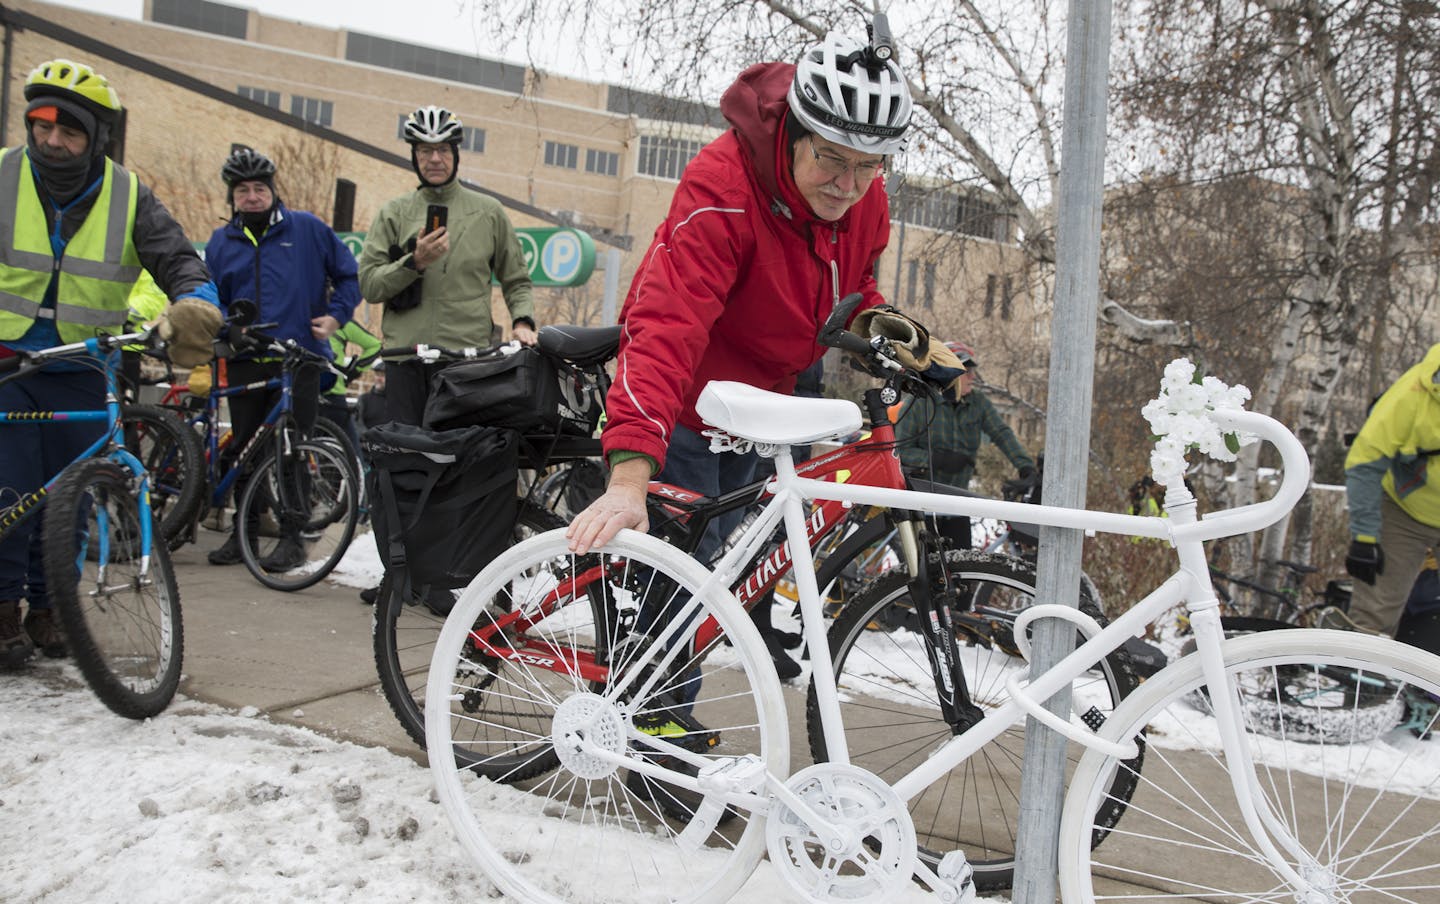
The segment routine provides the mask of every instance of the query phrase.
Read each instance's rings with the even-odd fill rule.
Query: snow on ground
[[[25,673],[0,675],[6,710],[0,733],[0,901],[53,904],[176,904],[202,901],[229,904],[444,902],[505,900],[465,855],[433,793],[429,770],[387,751],[331,740],[312,731],[180,698],[158,718],[137,723],[114,716],[90,694],[72,665],[45,661]],[[762,864],[736,902],[796,900],[766,862]],[[894,904],[917,904],[935,899],[915,886]],[[576,862],[601,862],[599,852],[576,851]]]

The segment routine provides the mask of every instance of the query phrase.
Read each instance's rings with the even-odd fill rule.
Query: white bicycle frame
[[[1127,760],[1138,751],[1133,741],[1110,742],[1080,724],[1057,718],[1041,705],[1179,602],[1186,605],[1207,684],[1237,800],[1248,829],[1273,866],[1295,888],[1307,884],[1275,846],[1285,847],[1296,861],[1309,862],[1292,833],[1262,802],[1252,761],[1243,741],[1237,691],[1224,669],[1219,604],[1211,582],[1203,544],[1217,538],[1260,530],[1282,518],[1307,490],[1310,474],[1309,459],[1297,439],[1281,424],[1265,415],[1243,411],[1214,412],[1215,423],[1226,430],[1253,433],[1275,445],[1284,463],[1284,479],[1273,497],[1266,501],[1197,517],[1195,499],[1181,486],[1167,490],[1168,519],[821,481],[797,476],[788,445],[775,447],[774,497],[695,594],[726,590],[781,519],[792,553],[805,639],[810,650],[829,650],[821,602],[805,528],[807,500],[831,500],[898,509],[992,518],[1166,540],[1178,551],[1179,569],[1147,596],[1103,629],[1092,618],[1066,605],[1035,605],[1018,617],[1013,634],[1028,659],[1027,625],[1039,618],[1058,617],[1074,623],[1088,640],[1044,674],[1009,683],[1010,699],[964,733],[954,737],[891,787],[907,801],[1009,728],[1021,716],[1034,716],[1075,742]],[[833,669],[816,667],[812,675],[830,763],[850,763]],[[776,778],[768,778],[765,789],[803,816],[822,841],[843,838],[843,830],[809,807]],[[691,623],[690,616],[675,618],[656,640],[657,649],[669,649],[657,674],[680,653],[671,640]],[[680,748],[641,735],[645,744],[684,756]],[[914,539],[902,531],[902,541],[913,566]],[[650,763],[625,762],[627,767],[650,773]],[[743,801],[730,801],[760,811],[753,798]],[[930,869],[922,864],[917,867],[929,879]]]

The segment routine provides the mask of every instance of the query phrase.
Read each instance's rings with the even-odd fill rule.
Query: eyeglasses
[[[444,145],[434,145],[416,144],[415,149],[416,157],[422,159],[431,157],[442,158],[448,158],[451,154],[451,148],[448,144]]]
[[[834,176],[842,176],[852,171],[857,182],[867,182],[875,178],[883,169],[885,162],[884,158],[861,161],[853,164],[835,154],[823,153],[817,148],[813,134],[809,136],[812,153],[817,166],[825,172]]]

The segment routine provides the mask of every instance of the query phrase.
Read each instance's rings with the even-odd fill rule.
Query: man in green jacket
[[[1349,617],[1357,628],[1393,636],[1409,593],[1430,548],[1440,546],[1440,484],[1428,481],[1428,465],[1440,452],[1440,345],[1433,345],[1421,363],[1408,370],[1378,399],[1348,452],[1345,466],[1351,540],[1345,568],[1355,579]]]
[[[420,187],[387,203],[370,226],[359,264],[360,291],[367,302],[386,305],[381,328],[387,348],[427,342],[449,348],[484,347],[492,344],[491,298],[493,277],[499,283],[511,315],[514,338],[530,346],[536,340],[532,286],[515,231],[502,206],[494,199],[458,184],[459,145],[464,133],[459,119],[443,108],[428,106],[415,110],[405,122],[404,131]],[[434,366],[413,359],[387,363],[388,416],[391,421],[420,425]],[[446,224],[427,230],[427,209],[434,205],[446,208]]]
[[[981,443],[988,438],[1016,468],[1022,483],[1036,481],[1035,463],[987,397],[974,386],[978,366],[973,348],[958,342],[943,343],[931,337],[930,365],[923,373],[926,379],[942,389],[942,400],[938,405],[928,398],[915,395],[896,419],[896,442],[906,472],[925,474],[929,479],[964,489],[969,487]],[[939,518],[940,531],[958,548],[971,548],[970,521],[965,517]]]

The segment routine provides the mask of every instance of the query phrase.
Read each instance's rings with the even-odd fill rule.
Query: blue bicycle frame
[[[55,411],[0,411],[0,425],[37,424],[64,422],[105,422],[105,432],[71,463],[101,456],[121,464],[137,479],[137,495],[141,517],[141,551],[148,562],[153,536],[153,519],[151,514],[148,473],[141,462],[124,447],[119,395],[118,378],[121,346],[147,338],[148,332],[110,337],[100,337],[20,355],[21,367],[25,361],[43,361],[74,356],[82,350],[102,363],[105,382],[105,410]],[[0,538],[6,537],[20,524],[37,511],[64,472],[64,467],[35,491],[26,494],[0,512]]]

